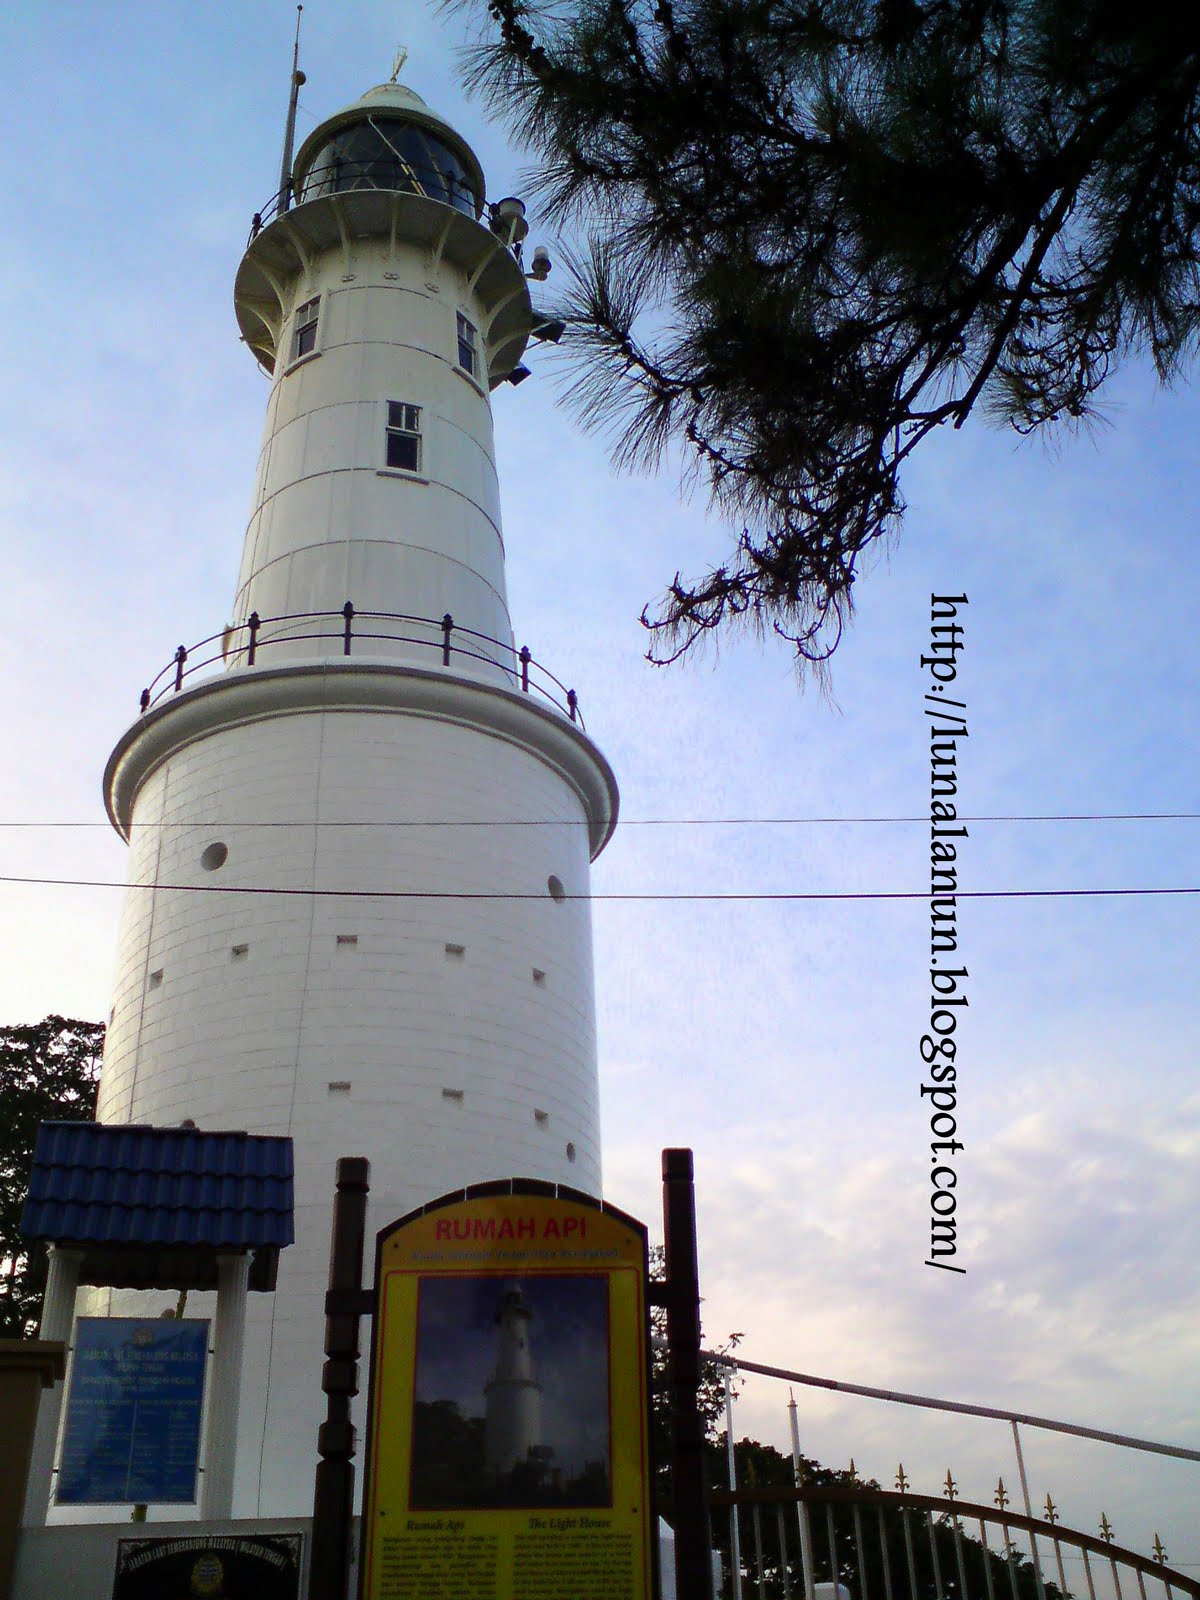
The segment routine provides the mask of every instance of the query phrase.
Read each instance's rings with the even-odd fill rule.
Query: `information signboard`
[[[584,1196],[558,1197],[539,1184],[435,1204],[379,1234],[360,1595],[370,1600],[652,1600],[657,1588],[648,1446],[647,1246],[643,1225]]]
[[[77,1322],[64,1440],[57,1484],[58,1503],[192,1503],[196,1497],[208,1321],[195,1319],[80,1318]]]
[[[128,1539],[119,1541],[112,1600],[267,1600],[296,1600],[300,1593],[302,1538],[300,1533]]]

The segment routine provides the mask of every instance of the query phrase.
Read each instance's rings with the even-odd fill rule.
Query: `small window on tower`
[[[462,313],[457,313],[457,335],[458,365],[472,376],[478,378],[477,331],[475,327]]]
[[[311,299],[299,307],[295,314],[293,328],[291,358],[293,362],[315,349],[319,317],[320,296]]]
[[[387,415],[386,464],[388,468],[411,472],[419,472],[421,464],[421,408],[404,402],[388,402]]]

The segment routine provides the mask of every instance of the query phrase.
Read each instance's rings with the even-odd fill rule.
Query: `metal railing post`
[[[730,1507],[731,1600],[742,1600],[743,1591],[739,1509],[735,1502]],[[732,1399],[732,1370],[727,1366],[724,1370],[724,1404],[726,1423],[727,1453],[727,1476],[730,1490],[736,1491],[737,1485]]]
[[[531,653],[528,646],[523,646],[518,654],[521,665],[521,687],[524,692],[529,693],[529,667],[531,659]]]
[[[801,1552],[802,1571],[805,1600],[815,1600],[814,1587],[815,1583],[811,1527],[807,1501],[797,1500],[797,1518]],[[802,1475],[797,1410],[793,1393],[789,1391],[789,1415],[790,1437],[795,1487],[800,1488]]]
[[[352,622],[354,615],[354,607],[348,599],[343,608],[342,613],[344,620],[343,647],[343,654],[348,658],[351,654]]]
[[[261,620],[256,610],[250,614],[248,621],[249,639],[247,661],[248,666],[255,666],[257,645],[257,638]]]
[[[453,627],[453,618],[449,612],[443,616],[441,624],[443,635],[443,651],[442,663],[445,668],[450,665],[451,647],[451,635]]]
[[[141,693],[139,704],[141,712],[146,712],[149,708],[151,697],[149,688],[145,688]]]
[[[174,684],[174,690],[177,694],[182,688],[184,672],[184,665],[188,657],[186,646],[179,644],[175,656],[176,670]]]
[[[577,719],[577,710],[578,698],[575,690],[569,689],[567,695],[567,699],[570,718],[574,723]]]
[[[1032,1520],[1033,1516],[1017,1421],[1014,1417],[1011,1424],[1026,1516]],[[1031,1532],[1029,1536],[1038,1600],[1046,1600],[1044,1584],[1036,1536]]]

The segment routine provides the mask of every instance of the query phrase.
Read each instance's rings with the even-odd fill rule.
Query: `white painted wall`
[[[478,331],[486,326],[487,309],[460,270],[444,263],[433,279],[421,251],[393,252],[387,242],[362,242],[355,249],[350,275],[341,249],[327,251],[291,286],[289,312],[320,295],[317,350],[288,365],[293,319],[289,313],[272,388],[235,606],[237,621],[256,609],[262,617],[313,610],[339,610],[348,598],[358,607],[439,618],[448,611],[458,624],[511,644],[505,589],[498,483],[480,336],[478,381],[458,365],[457,313],[462,312]],[[387,401],[419,405],[422,431],[420,470],[414,475],[386,468]],[[394,646],[375,644],[372,655],[396,656]],[[326,654],[341,650],[336,639],[325,646]]]
[[[298,890],[530,893],[532,900],[406,899],[178,893],[166,887],[131,889],[126,902],[98,1115],[103,1121],[173,1124],[190,1117],[200,1126],[290,1135],[295,1142],[297,1243],[283,1253],[275,1296],[251,1295],[236,1506],[239,1514],[297,1515],[311,1494],[334,1169],[341,1155],[366,1155],[372,1163],[372,1229],[455,1186],[499,1177],[530,1176],[600,1192],[600,1165],[590,913],[586,902],[553,900],[546,885],[554,873],[570,894],[586,891],[589,853],[583,805],[557,771],[516,743],[435,718],[366,711],[322,711],[262,718],[187,744],[147,779],[135,807],[130,884],[240,884]],[[200,857],[216,841],[230,852],[222,868],[206,873]],[[137,1298],[116,1295],[114,1314],[134,1314]]]

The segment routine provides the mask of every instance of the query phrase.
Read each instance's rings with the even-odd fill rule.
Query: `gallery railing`
[[[271,647],[307,642],[331,641],[340,644],[342,658],[352,658],[355,649],[381,642],[428,651],[431,663],[447,668],[472,662],[499,670],[513,688],[542,698],[583,728],[577,694],[534,658],[526,645],[520,648],[455,623],[449,612],[439,619],[411,615],[356,609],[348,600],[340,611],[291,613],[263,618],[255,611],[243,623],[233,624],[189,647],[180,644],[171,660],[141,693],[140,708],[143,713],[171,694],[179,693],[194,675],[214,666],[254,668]]]
[[[265,227],[292,208],[314,198],[358,190],[366,190],[423,195],[449,205],[473,218],[479,216],[480,204],[472,187],[465,177],[449,169],[444,170],[399,158],[389,159],[375,155],[362,160],[337,158],[309,170],[298,194],[290,184],[273,195],[253,217],[248,242],[252,242]]]

